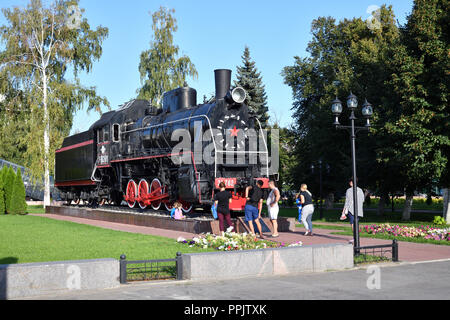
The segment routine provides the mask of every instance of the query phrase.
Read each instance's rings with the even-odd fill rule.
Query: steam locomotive
[[[269,171],[267,140],[263,135],[258,135],[256,148],[251,148],[252,140],[250,132],[258,132],[262,129],[256,114],[245,105],[246,93],[241,87],[231,88],[231,69],[215,70],[215,96],[211,102],[197,105],[197,92],[193,88],[183,87],[164,93],[161,108],[156,108],[146,100],[131,100],[115,110],[105,113],[87,131],[65,138],[62,147],[55,153],[55,185],[61,193],[61,197],[69,204],[78,204],[81,200],[94,204],[114,203],[119,206],[124,200],[130,208],[136,207],[171,210],[175,201],[181,202],[184,213],[188,213],[195,207],[212,205],[215,191],[222,181],[232,193],[231,211],[240,211],[244,209],[246,200],[244,196],[245,187],[261,179],[264,183],[263,189],[268,187]],[[180,143],[180,138],[187,137]]]

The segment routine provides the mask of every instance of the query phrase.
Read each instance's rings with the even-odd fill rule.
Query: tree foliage
[[[160,7],[160,9],[152,14],[152,20],[153,40],[150,44],[150,49],[143,51],[140,56],[139,70],[141,79],[142,87],[137,90],[139,99],[147,99],[155,106],[161,106],[162,99],[164,92],[175,89],[184,85],[188,76],[195,78],[198,76],[197,70],[189,57],[185,55],[178,57],[179,51],[179,47],[174,44],[173,35],[178,29],[176,20],[173,15],[176,11],[173,9],[168,9],[164,7]]]
[[[359,18],[337,22],[333,17],[321,17],[313,21],[311,30],[313,38],[308,45],[307,51],[311,55],[306,58],[295,57],[295,65],[284,68],[282,73],[286,83],[292,88],[293,94],[294,128],[297,138],[296,148],[299,159],[299,165],[296,169],[297,182],[315,179],[310,169],[311,164],[315,164],[320,159],[331,168],[324,182],[324,192],[346,189],[346,182],[351,175],[351,165],[349,136],[344,132],[335,130],[332,125],[331,102],[337,96],[344,100],[351,91],[357,95],[362,103],[361,98],[366,98],[376,106],[378,111],[388,109],[389,98],[385,102],[379,95],[388,76],[382,63],[387,59],[387,50],[398,39],[398,32],[391,8],[383,7],[380,13],[381,29],[373,31],[369,29],[364,21]],[[365,136],[358,140],[357,151],[360,182],[366,185],[374,184],[378,172],[381,177],[382,165],[376,161],[376,152],[380,140],[374,137],[379,133],[375,131],[370,138]],[[349,114],[346,109],[340,119],[344,125]],[[380,114],[377,113],[374,122],[379,120]]]
[[[391,149],[395,148],[394,156],[402,165],[400,169],[405,187],[409,194],[420,188],[429,188],[441,179],[443,183],[450,183],[449,178],[443,173],[448,172],[448,150],[450,146],[448,99],[449,89],[450,63],[448,38],[449,18],[449,6],[447,0],[416,0],[411,14],[406,25],[401,28],[401,43],[396,47],[389,64],[392,74],[389,84],[396,95],[399,112],[385,122],[385,129],[392,138]]]
[[[312,22],[312,38],[307,49],[310,56],[305,58],[295,57],[295,65],[284,68],[283,74],[285,81],[293,90],[294,130],[298,138],[296,147],[299,160],[296,169],[298,179],[311,179],[309,165],[320,158],[332,168],[324,184],[324,189],[332,191],[346,189],[344,185],[351,173],[350,146],[347,133],[334,130],[332,126],[331,102],[337,95],[342,101],[351,91],[359,97],[360,105],[366,97],[374,106],[373,129],[368,136],[360,135],[357,141],[357,168],[360,185],[367,187],[383,195],[405,190],[409,194],[420,188],[428,188],[437,181],[444,182],[448,166],[449,135],[448,130],[448,78],[449,74],[448,19],[448,0],[416,0],[406,25],[398,27],[391,7],[383,6],[378,13],[379,28],[369,28],[365,22],[358,18],[336,22],[334,18],[321,17]],[[345,109],[340,119],[345,125],[349,111]]]
[[[260,73],[257,69],[254,61],[251,60],[249,48],[246,45],[242,58],[242,66],[237,66],[237,81],[235,81],[235,85],[241,87],[247,91],[247,97],[245,103],[249,106],[250,110],[255,113],[260,121],[262,126],[265,127],[269,119],[267,101],[267,96],[265,91],[265,87],[262,81],[262,77]]]

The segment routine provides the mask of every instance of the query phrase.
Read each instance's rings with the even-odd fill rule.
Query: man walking
[[[262,192],[263,181],[258,180],[255,186],[248,186],[245,191],[245,195],[247,202],[245,208],[245,219],[248,223],[251,233],[255,234],[253,223],[254,221],[258,229],[259,234],[261,239],[265,238],[262,233],[262,228],[259,219],[261,218],[261,214],[263,199],[263,190]],[[250,197],[249,195],[249,191],[252,191]]]
[[[344,220],[348,217],[353,231],[354,225],[354,216],[355,210],[353,200],[353,178],[349,180],[349,182],[350,188],[347,189],[345,202],[341,217],[342,218],[339,219]],[[357,187],[357,200],[358,218],[362,218],[363,216],[363,204],[365,199],[364,194],[364,193],[361,188]]]

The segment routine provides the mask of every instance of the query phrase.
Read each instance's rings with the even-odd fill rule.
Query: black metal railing
[[[391,260],[394,262],[398,262],[398,241],[394,239],[391,244],[382,245],[366,246],[354,247],[354,254],[355,258],[362,262],[373,262],[383,260]]]
[[[182,254],[178,252],[175,259],[142,260],[126,260],[126,256],[124,254],[120,256],[120,283],[125,284],[131,281],[169,280],[170,279],[182,280],[181,258]]]

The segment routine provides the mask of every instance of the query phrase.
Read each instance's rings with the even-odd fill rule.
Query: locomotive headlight
[[[235,103],[238,104],[240,104],[244,103],[247,94],[245,90],[241,87],[237,87],[235,88],[229,92],[228,97],[229,98]]]

